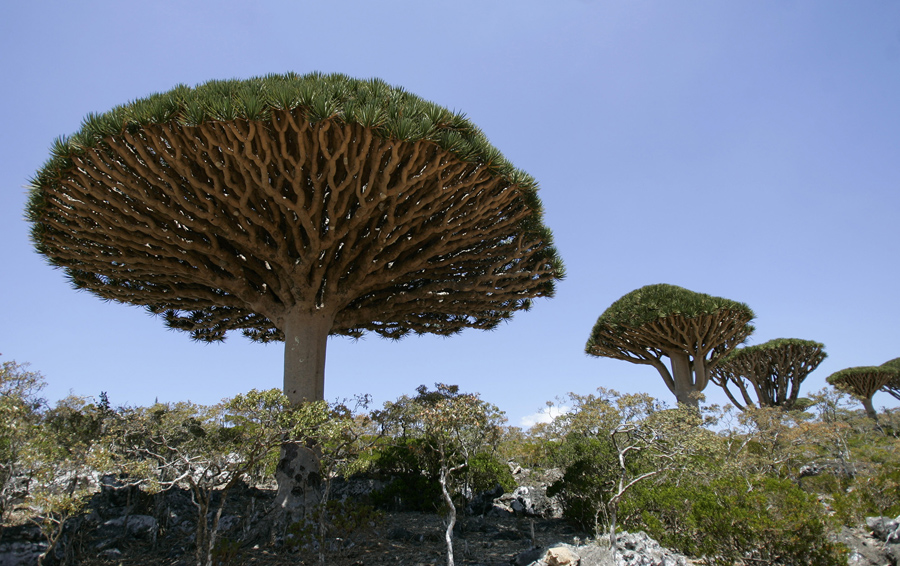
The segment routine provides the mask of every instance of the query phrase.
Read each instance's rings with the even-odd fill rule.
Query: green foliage
[[[19,502],[20,494],[14,484],[17,475],[24,472],[23,460],[30,444],[38,432],[40,413],[45,401],[38,396],[46,384],[41,373],[27,371],[27,364],[18,364],[14,361],[5,361],[0,366],[0,525],[4,522],[13,505]]]
[[[559,497],[562,501],[565,518],[581,528],[590,532],[599,532],[601,525],[608,523],[607,507],[615,491],[615,483],[618,476],[617,455],[608,435],[601,438],[594,438],[574,436],[567,440],[561,450],[565,452],[564,459],[571,461],[566,467],[562,478],[548,487],[547,495],[551,497]],[[639,465],[629,461],[632,471],[638,471]]]
[[[602,524],[614,533],[620,503],[629,491],[642,482],[671,471],[687,469],[706,448],[710,434],[699,426],[703,422],[697,410],[685,407],[670,410],[646,395],[621,395],[614,391],[599,389],[599,395],[582,396],[570,394],[573,410],[554,419],[552,427],[559,436],[553,460],[564,469],[563,477],[548,488],[548,495],[561,497],[565,516],[582,528],[599,532]]]
[[[833,565],[846,564],[845,550],[828,539],[824,511],[815,496],[806,493],[789,480],[767,477],[749,479],[742,476],[725,476],[707,484],[646,484],[636,490],[629,502],[631,519],[628,524],[634,528],[639,525],[662,544],[694,556],[704,556],[707,564],[721,566],[735,564],[738,560],[775,565]],[[635,524],[637,515],[641,521]]]
[[[376,449],[372,467],[373,472],[382,478],[390,480],[384,489],[372,494],[372,502],[380,508],[433,512],[439,504],[440,496],[440,488],[436,460],[423,439],[410,438],[405,440],[395,439],[391,440],[392,444],[381,446]]]
[[[464,499],[471,493],[471,474],[462,474],[462,485],[454,481],[460,471],[468,468],[478,454],[495,452],[503,433],[502,426],[506,419],[498,408],[481,400],[477,394],[460,393],[457,386],[436,384],[436,389],[430,392],[424,384],[417,389],[418,395],[414,398],[403,396],[395,402],[385,403],[385,409],[376,413],[374,417],[388,435],[399,439],[402,444],[412,438],[420,441],[425,453],[436,463],[437,476],[446,517],[447,564],[454,566],[452,533],[456,518],[455,494],[461,494]]]
[[[755,318],[753,311],[745,304],[723,298],[695,292],[677,286],[666,284],[656,284],[642,287],[628,293],[612,304],[598,319],[592,337],[600,328],[621,326],[636,328],[653,321],[675,315],[691,318],[723,311],[732,311],[741,313],[749,319]]]
[[[480,493],[494,489],[498,485],[502,487],[505,492],[513,492],[517,485],[508,465],[499,461],[495,456],[481,451],[471,458],[467,467],[462,470],[466,482],[474,494]]]
[[[895,369],[891,366],[863,366],[848,368],[835,372],[826,378],[828,383],[840,389],[860,398],[870,397],[885,384],[900,376],[900,370]]]
[[[111,415],[105,396],[100,404],[91,403],[89,399],[70,395],[42,413],[38,424],[30,430],[31,435],[21,457],[20,464],[32,481],[26,501],[34,515],[32,519],[40,528],[49,546],[39,558],[39,565],[55,552],[68,521],[81,512],[93,490],[89,481],[94,475],[107,473],[115,469],[106,443],[97,441]]]
[[[472,493],[472,485],[477,473],[482,482],[508,483],[496,466],[489,468],[488,460],[496,460],[496,453],[503,435],[505,418],[496,406],[481,400],[477,395],[460,393],[457,386],[437,384],[436,390],[430,391],[424,386],[419,387],[417,397],[403,396],[396,401],[386,403],[383,410],[374,412],[373,417],[382,428],[385,438],[378,450],[379,456],[373,467],[383,474],[393,475],[399,478],[380,497],[380,501],[389,503],[399,498],[407,505],[422,509],[433,509],[440,504],[434,495],[440,496],[440,479],[443,472],[448,478],[455,473],[461,481],[453,488],[456,493]],[[435,493],[435,482],[439,485]]]
[[[783,349],[791,346],[824,349],[824,344],[808,340],[779,338],[771,340],[760,344],[747,346],[734,350],[730,353],[724,356],[721,361],[726,362],[737,357],[743,357],[758,352],[775,351]]]

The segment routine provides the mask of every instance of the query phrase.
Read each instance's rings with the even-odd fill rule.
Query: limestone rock
[[[548,566],[578,566],[580,561],[580,557],[566,546],[558,546],[549,549],[544,559]]]

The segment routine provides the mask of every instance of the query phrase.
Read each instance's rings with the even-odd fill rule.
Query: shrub
[[[472,494],[476,494],[491,490],[500,485],[507,492],[513,491],[517,485],[508,465],[500,461],[489,453],[478,453],[469,461],[469,465],[463,472]]]
[[[629,527],[642,527],[661,543],[686,554],[705,557],[706,563],[717,566],[731,565],[737,561],[782,566],[804,566],[810,564],[829,566],[846,564],[845,548],[828,540],[824,511],[815,496],[806,493],[788,480],[766,477],[750,480],[740,476],[718,478],[707,485],[646,484],[632,493],[629,502]]]

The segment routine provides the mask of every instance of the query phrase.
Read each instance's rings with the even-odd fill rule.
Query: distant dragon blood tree
[[[864,366],[844,369],[834,373],[826,379],[829,384],[858,398],[864,406],[867,416],[873,420],[877,421],[877,415],[872,401],[874,394],[890,383],[900,378],[900,370],[887,366]]]
[[[900,401],[900,358],[896,358],[884,363],[881,367],[896,370],[898,371],[898,375],[893,379],[882,387],[882,391],[888,393]]]
[[[797,402],[801,384],[812,371],[816,369],[827,356],[823,344],[807,340],[793,339],[775,339],[762,344],[736,349],[722,358],[712,369],[711,380],[723,388],[731,401],[741,410],[755,403],[749,392],[754,391],[759,407],[779,406],[789,409],[794,407]],[[739,402],[730,389],[730,384],[739,390],[744,403]]]
[[[619,359],[633,363],[650,365],[657,369],[669,389],[676,397],[678,403],[694,406],[698,405],[697,394],[705,390],[710,378],[710,370],[722,356],[744,341],[755,330],[749,323],[754,317],[752,310],[745,304],[688,290],[674,285],[658,284],[642,287],[627,294],[612,304],[597,320],[585,348],[589,355]],[[669,358],[670,368],[662,359]]]
[[[465,328],[491,329],[538,297],[550,297],[564,270],[543,219],[535,179],[513,167],[468,119],[378,80],[354,80],[342,75],[288,74],[237,81],[214,81],[192,88],[183,86],[85,118],[81,132],[55,142],[51,158],[33,179],[27,213],[37,250],[66,272],[73,285],[109,300],[140,305],[165,318],[168,327],[189,332],[195,340],[222,341],[228,331],[239,330],[254,342],[285,341],[284,389],[292,402],[323,399],[326,338],[330,335],[360,336],[368,330],[393,339],[409,333],[451,335]]]

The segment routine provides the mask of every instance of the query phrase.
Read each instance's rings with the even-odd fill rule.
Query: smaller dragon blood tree
[[[656,284],[634,290],[613,303],[597,320],[585,348],[589,355],[619,359],[633,363],[650,365],[657,369],[666,385],[680,404],[699,406],[698,394],[704,390],[709,382],[711,369],[720,358],[745,340],[755,330],[749,323],[754,317],[752,310],[745,304],[688,290],[674,285]],[[670,366],[666,365],[663,358],[668,358]]]
[[[794,408],[797,403],[801,384],[812,371],[816,369],[827,356],[823,344],[807,340],[793,339],[775,339],[762,344],[735,349],[720,360],[714,367],[711,374],[712,381],[723,388],[731,401],[741,410],[755,403],[749,392],[752,388],[760,407],[771,407],[778,406],[788,409]],[[737,400],[729,386],[734,386],[739,390],[743,400],[743,404]]]
[[[834,373],[827,378],[827,382],[836,388],[855,396],[863,405],[867,416],[877,422],[877,414],[872,401],[874,394],[889,384],[900,379],[900,370],[886,364],[882,366],[866,366],[847,368]]]

